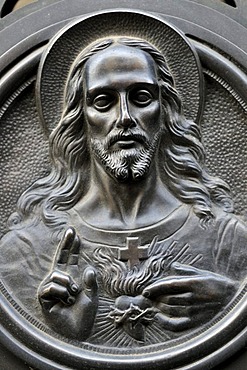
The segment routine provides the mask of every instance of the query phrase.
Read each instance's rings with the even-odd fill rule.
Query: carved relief
[[[15,294],[20,305],[46,326],[66,340],[106,347],[123,349],[165,343],[189,335],[196,335],[197,331],[212,324],[232,302],[240,290],[246,275],[246,253],[247,229],[245,223],[235,214],[229,187],[225,181],[210,174],[205,166],[205,152],[202,140],[199,120],[202,108],[202,76],[195,52],[186,39],[170,26],[150,17],[150,22],[159,22],[164,29],[176,37],[191,56],[181,54],[182,63],[170,68],[164,48],[160,50],[154,41],[133,33],[103,34],[87,43],[66,67],[68,73],[63,88],[63,105],[59,122],[48,123],[51,170],[47,176],[36,180],[19,198],[16,211],[9,218],[10,231],[1,239],[1,268],[3,281]],[[68,54],[67,43],[71,42],[73,34],[83,29],[84,19],[70,25],[52,41],[42,61],[39,73],[38,98],[45,126],[48,111],[54,119],[57,114],[44,104],[50,88],[45,84],[50,80],[49,67],[54,67],[52,58],[62,45]],[[190,73],[185,92],[177,79],[177,70],[186,68],[194,57],[193,67],[197,74]],[[190,88],[193,97],[190,110],[187,93]],[[55,104],[60,104],[57,94]],[[166,45],[174,41],[165,40]]]

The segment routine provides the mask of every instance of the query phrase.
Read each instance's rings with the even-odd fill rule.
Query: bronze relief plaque
[[[210,368],[223,359],[225,351],[233,352],[244,341],[246,321],[247,228],[246,223],[246,114],[244,66],[209,45],[187,37],[178,26],[160,15],[138,10],[116,9],[76,17],[58,28],[49,43],[32,52],[19,64],[5,73],[2,79],[3,89],[18,78],[18,86],[2,99],[1,111],[3,146],[3,168],[2,195],[3,199],[1,251],[1,288],[3,343],[12,343],[21,356],[39,369],[146,369]],[[27,75],[23,71],[25,62],[29,69]]]

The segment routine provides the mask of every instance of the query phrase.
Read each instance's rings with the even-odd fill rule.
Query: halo
[[[196,52],[193,47],[181,32],[161,18],[147,13],[135,11],[121,10],[111,10],[88,15],[75,20],[62,29],[59,33],[52,38],[47,48],[42,56],[38,72],[37,81],[37,88],[36,92],[38,109],[44,131],[49,134],[58,123],[61,117],[63,109],[63,101],[64,89],[71,65],[81,51],[89,45],[99,39],[117,36],[130,37],[142,39],[146,40],[154,46],[164,55],[169,68],[175,80],[176,87],[181,97],[185,116],[189,119],[199,122],[202,111],[203,103],[203,77],[199,59]]]

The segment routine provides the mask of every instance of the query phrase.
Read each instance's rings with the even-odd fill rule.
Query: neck
[[[150,168],[149,172],[146,176],[139,180],[129,180],[125,182],[120,182],[110,175],[106,174],[105,172],[97,162],[93,174],[93,184],[97,183],[100,197],[103,202],[114,211],[120,212],[122,215],[126,215],[126,217],[131,217],[135,218],[141,210],[142,204],[147,202],[150,196],[150,192],[153,191],[156,186],[157,176],[156,170],[154,165]]]
[[[105,170],[95,159],[92,163],[90,183],[88,192],[78,205],[77,209],[85,220],[91,224],[103,228],[114,228],[118,229],[142,227],[157,222],[179,205],[177,199],[173,197],[164,185],[161,180],[154,160],[150,167],[148,174],[138,181],[131,180],[125,182],[121,182],[105,172]]]

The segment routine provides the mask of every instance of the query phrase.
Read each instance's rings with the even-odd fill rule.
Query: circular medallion
[[[1,341],[10,349],[33,366],[40,369],[132,369],[199,369],[210,368],[241,347],[246,339],[246,229],[245,152],[246,80],[245,69],[226,54],[233,46],[223,49],[225,41],[219,37],[218,49],[191,37],[190,41],[178,27],[188,30],[190,22],[170,15],[167,7],[166,22],[161,16],[128,9],[110,10],[76,17],[63,28],[67,16],[52,22],[49,32],[45,26],[34,33],[40,42],[38,50],[33,50],[5,72],[1,81],[3,90],[0,113],[2,131],[2,180],[0,196],[3,205],[1,227]],[[43,45],[48,37],[52,38],[47,47]],[[71,3],[71,13],[75,12],[75,3]],[[241,61],[240,53],[235,59]]]

